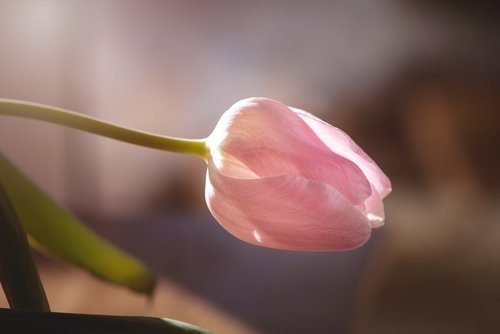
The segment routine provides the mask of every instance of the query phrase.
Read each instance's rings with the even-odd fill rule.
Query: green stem
[[[120,126],[88,116],[62,109],[45,105],[9,99],[0,99],[0,115],[4,115],[34,119],[62,125],[122,141],[142,146],[173,152],[187,154],[193,154],[198,156],[205,160],[208,154],[208,149],[205,144],[205,139],[199,139],[195,140],[171,137],[158,135]]]
[[[50,311],[49,305],[35,264],[29,247],[26,234],[8,197],[0,183],[0,281],[8,301],[11,308],[21,310],[44,311]]]

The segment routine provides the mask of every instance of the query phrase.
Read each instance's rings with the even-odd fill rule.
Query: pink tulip
[[[384,224],[384,209],[382,201],[391,191],[390,181],[371,158],[362,151],[347,134],[304,111],[286,106],[279,102],[264,98],[250,98],[238,102],[223,114],[214,131],[206,140],[209,151],[206,191],[206,199],[209,209],[222,226],[236,237],[256,245],[280,249],[318,251],[354,249],[365,243],[370,237],[371,229]]]

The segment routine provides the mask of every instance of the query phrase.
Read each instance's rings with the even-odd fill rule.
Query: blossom
[[[361,246],[369,239],[372,229],[384,224],[384,209],[382,201],[391,191],[391,182],[371,158],[343,131],[306,112],[266,98],[249,98],[238,102],[224,113],[206,142],[209,152],[205,195],[208,207],[215,218],[228,232],[247,242],[261,246],[281,249],[314,251],[347,250]]]

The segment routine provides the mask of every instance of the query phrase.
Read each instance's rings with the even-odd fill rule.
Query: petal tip
[[[368,213],[367,216],[369,223],[370,227],[373,228],[377,228],[382,227],[385,223],[384,218],[380,216],[376,215],[372,213]]]

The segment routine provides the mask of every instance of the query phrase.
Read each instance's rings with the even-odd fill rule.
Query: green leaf
[[[50,310],[48,302],[35,264],[29,247],[26,234],[6,193],[0,182],[0,281],[10,306],[17,309],[46,311]]]
[[[151,273],[141,262],[120,250],[103,239],[83,224],[72,214],[60,206],[18,171],[4,156],[0,153],[0,181],[3,185],[21,222],[29,235],[33,246],[39,250],[61,258],[87,270],[93,274],[107,281],[128,287],[139,292],[151,294],[154,288],[154,278]]]
[[[110,334],[114,333],[125,334],[210,334],[211,332],[193,325],[175,320],[149,317],[127,316],[118,316],[96,315],[28,311],[24,311],[4,309],[0,308],[0,322],[2,331],[12,334],[25,333],[44,333],[59,334],[75,333]]]

